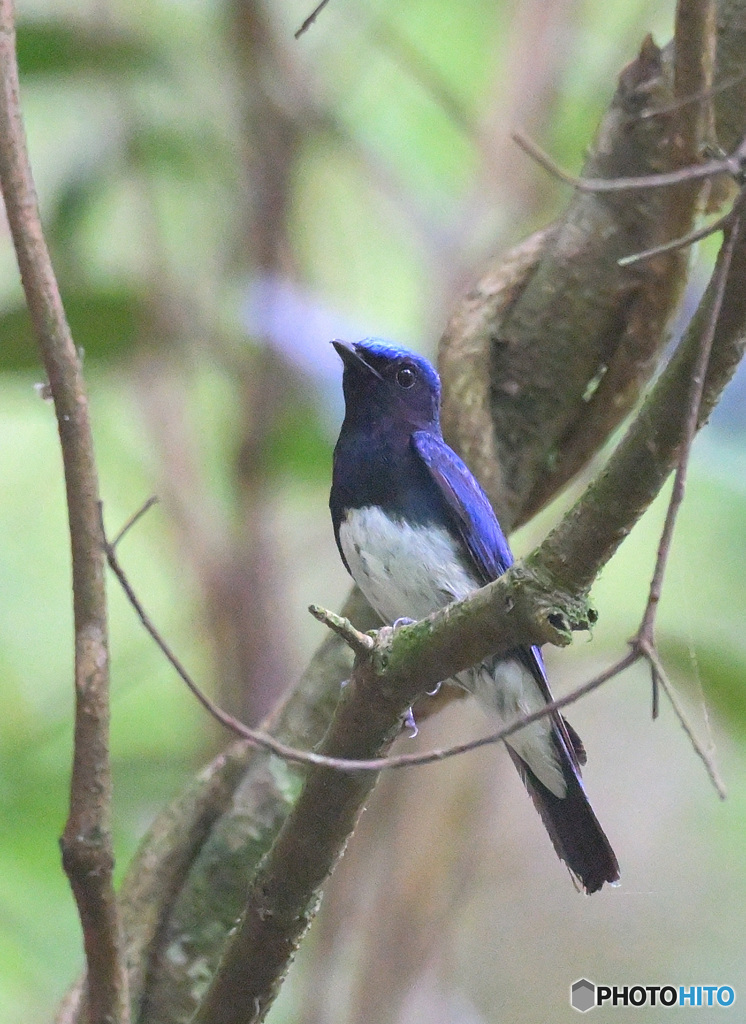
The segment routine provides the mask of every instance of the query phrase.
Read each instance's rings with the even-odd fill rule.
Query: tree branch
[[[108,563],[143,626],[187,687],[206,711],[221,725],[249,743],[294,764],[328,767],[346,771],[375,770],[412,764],[423,764],[498,741],[556,709],[553,705],[548,705],[536,714],[518,719],[503,731],[449,752],[390,760],[365,761],[333,757],[287,745],[266,732],[248,727],[215,704],[187,671],[147,614],[117,558],[113,544],[104,540]],[[487,638],[484,631],[469,639],[468,653],[464,653],[464,641],[456,642],[455,656],[460,667],[452,670],[452,675],[480,660],[479,652],[483,646],[489,655],[510,649],[540,634],[559,643],[564,639],[554,634],[547,635],[544,622],[535,618],[534,602],[519,599],[512,571],[501,577],[507,593],[500,597],[492,616],[495,648],[486,650]],[[436,631],[436,649],[426,664],[420,660],[422,679],[413,684],[417,690],[413,698],[436,693],[426,688],[441,683],[440,675],[447,666],[448,649],[454,646],[452,621],[462,621],[468,628],[471,609],[483,605],[484,595],[476,593],[425,620],[427,630],[432,626]],[[312,604],[308,610],[317,620],[322,622],[358,656],[374,656],[382,667],[388,662],[394,630],[387,626],[378,630],[376,639],[356,629],[348,619]],[[574,702],[587,691],[585,686],[563,699],[559,706]],[[142,508],[128,522],[118,536],[143,514]],[[445,624],[445,633],[440,630],[441,622]],[[415,637],[414,644],[422,641]]]
[[[716,82],[733,80],[733,86],[720,96],[715,103],[715,113],[717,137],[720,146],[727,152],[733,151],[742,140],[745,132],[744,115],[746,108],[746,78],[744,74],[744,50],[746,46],[746,4],[741,0],[716,0],[717,32]]]
[[[713,278],[709,321],[702,334],[691,378],[689,400],[686,407],[680,453],[670,500],[659,544],[644,617],[639,632],[640,638],[653,643],[656,616],[661,595],[664,577],[678,514],[684,499],[688,462],[692,444],[697,431],[707,370],[709,364],[716,327],[720,317],[726,284],[732,263],[734,244],[739,228],[739,215],[736,214],[731,225],[727,228],[721,256]],[[658,707],[654,696],[654,709]]]
[[[480,591],[421,622],[395,631],[382,631],[373,653],[359,653],[349,685],[345,687],[320,753],[337,758],[370,758],[386,751],[398,731],[403,712],[426,687],[482,660],[489,652],[519,643],[568,642],[571,627],[588,625],[587,588],[665,481],[685,440],[691,400],[691,376],[697,358],[708,349],[703,336],[718,320],[712,340],[713,350],[697,421],[700,425],[732,371],[746,341],[746,297],[742,285],[746,268],[746,236],[739,215],[721,253],[714,279],[681,346],[606,469],[557,528],[529,558]],[[309,769],[302,792],[252,881],[246,911],[195,1019],[195,1024],[243,1024],[263,1019],[276,994],[301,939],[316,911],[320,888],[342,852],[376,776],[348,775],[325,767]],[[637,500],[625,497],[628,489]]]
[[[147,978],[165,916],[177,895],[191,864],[209,837],[211,829],[226,811],[254,753],[254,749],[243,742],[237,742],[223,752],[199,774],[183,794],[162,810],[143,839],[137,854],[127,872],[118,897],[125,939],[124,956],[128,969],[129,993],[133,1019],[140,1020]],[[82,1000],[86,978],[84,973],[68,993],[55,1018],[55,1024],[76,1024],[82,1020]]]
[[[546,231],[497,262],[458,306],[440,342],[439,364],[444,385],[443,423],[446,436],[479,477],[507,530],[526,520],[582,468],[633,408],[654,371],[666,339],[665,328],[677,304],[686,273],[686,256],[674,249],[640,265],[619,267],[619,259],[689,233],[698,205],[699,187],[691,181],[691,160],[706,129],[712,46],[707,17],[691,18],[704,9],[697,3],[680,5],[677,22],[679,62],[672,59],[673,46],[661,52],[648,38],[635,61],[621,74],[617,91],[603,120],[581,181],[615,188],[617,179],[676,177],[678,187],[640,192],[576,193],[562,217]],[[682,91],[701,86],[707,98],[700,103],[682,102]],[[689,76],[677,71],[685,61],[693,66]],[[507,276],[505,263],[514,268]]]
[[[549,702],[537,711],[519,716],[498,731],[478,739],[423,753],[369,759],[336,757],[299,749],[283,743],[266,732],[248,727],[225,712],[209,698],[186,670],[151,621],[117,559],[113,543],[105,542],[108,562],[145,629],[199,702],[218,722],[253,746],[274,754],[292,764],[320,766],[348,772],[375,772],[403,767],[428,765],[502,741],[524,727],[573,703],[623,671],[642,657],[648,659],[654,678],[654,689],[663,673],[659,666],[654,634],[655,618],[677,515],[683,501],[688,458],[696,429],[705,375],[732,255],[732,229],[725,244],[725,257],[718,268],[716,294],[706,331],[701,340],[685,418],[685,436],[644,613],[629,654],[593,679],[581,685],[562,698]],[[356,654],[365,659],[375,653],[375,662],[385,671],[390,661],[391,641],[396,632],[389,627],[379,630],[376,639],[356,629],[348,619],[312,604],[308,610],[318,621],[322,622]],[[517,604],[510,591],[493,610],[492,618],[507,630],[494,654],[514,648],[526,636],[536,636],[541,630],[541,624],[520,622],[520,615],[512,614]],[[470,611],[482,597],[478,593],[454,603],[428,620],[437,630],[441,620],[445,620],[445,644],[452,645],[450,620],[463,615],[468,622]],[[432,671],[440,673],[446,670],[448,653],[437,647],[432,658]],[[128,520],[117,536],[118,541],[155,501],[150,500]],[[413,698],[436,694],[438,690],[426,691],[428,674],[423,680],[411,682],[417,691]],[[717,777],[696,740],[691,739],[714,781]],[[462,654],[462,645],[457,643],[457,664],[479,656]],[[688,735],[694,736],[678,705],[672,701]],[[510,587],[511,570],[500,578]],[[530,612],[534,605],[524,601],[522,607]],[[481,629],[476,644],[485,642]],[[718,793],[723,794],[722,786],[717,782]]]
[[[320,1],[306,18],[294,34],[294,38],[297,40],[308,30],[315,21],[319,15],[327,5],[330,0],[320,0]]]
[[[123,964],[120,919],[112,885],[113,859],[110,825],[111,782],[108,743],[109,703],[109,658],[102,546],[98,507],[98,482],[86,393],[79,358],[69,330],[42,230],[20,109],[13,0],[0,0],[0,179],[26,299],[48,377],[58,423],[65,477],[71,545],[75,642],[75,743],[71,788],[70,813],[61,843],[63,862],[75,896],[82,925],[88,971],[87,1000],[91,1020],[124,1024],[129,1018],[126,975]]]
[[[713,96],[714,69],[716,43],[715,0],[678,0],[676,13],[673,46],[673,82],[674,100],[680,105],[673,111],[676,118],[676,137],[679,150],[678,159],[682,166],[694,165],[700,160],[704,142],[715,143]],[[696,190],[690,200],[696,202]]]
[[[183,877],[180,890],[162,924],[157,943],[149,963],[150,977],[143,1006],[142,1020],[165,1024],[191,1018],[216,970],[227,940],[246,904],[247,885],[263,855],[269,849],[300,790],[303,777],[299,767],[284,764],[267,751],[253,750],[247,756],[246,771],[234,790],[228,809],[217,821]],[[262,724],[264,729],[283,742],[299,749],[314,749],[320,743],[331,719],[338,700],[341,682],[351,675],[352,659],[349,649],[338,637],[329,633],[316,652],[298,684],[272,716]],[[360,594],[353,594],[341,611],[363,631],[381,624]],[[143,867],[139,853],[129,872],[134,878]]]
[[[208,975],[214,971],[225,939],[243,906],[246,882],[276,834],[294,797],[288,795],[301,776],[298,772],[278,772],[276,760],[263,752],[251,756],[243,782],[235,789],[229,810],[219,819],[193,863],[165,922],[151,962],[151,978],[160,979],[154,999],[151,990],[145,1001],[144,1020],[164,1022],[188,1017],[203,993]],[[552,227],[524,244],[504,285],[493,283],[502,268],[494,266],[487,286],[472,293],[450,328],[457,346],[464,345],[463,386],[459,392],[457,374],[449,373],[441,360],[447,401],[453,413],[451,425],[457,431],[459,415],[466,414],[464,438],[474,445],[473,466],[484,479],[485,468],[493,474],[491,491],[507,529],[524,516],[524,505],[511,487],[512,473],[523,473],[517,462],[509,473],[489,469],[504,453],[492,443],[480,445],[483,437],[493,432],[490,403],[508,402],[511,396],[492,391],[489,383],[502,312],[520,299],[558,228]],[[290,695],[279,716],[266,728],[296,747],[313,746],[323,733],[338,695],[339,683],[350,675],[350,655],[339,637],[327,638],[297,690]],[[720,20],[719,53],[730,53],[728,74],[733,80],[742,69],[746,36],[732,15],[730,22]],[[588,615],[586,603],[580,599],[574,612],[563,607],[568,588],[561,587],[557,602],[549,600],[546,614],[563,613],[567,625]],[[357,594],[354,605],[343,612],[362,631],[377,623]],[[574,344],[588,332],[591,345],[598,345],[595,320],[579,318],[569,332]],[[666,86],[644,114],[663,109],[676,110],[672,86]],[[719,374],[707,374],[714,389],[716,377],[728,376],[723,366],[736,357],[734,341],[730,355],[719,353],[717,337],[713,362],[722,365]],[[549,467],[538,462],[524,476],[527,493],[540,482]],[[559,341],[552,321],[543,337],[530,339],[531,344],[551,347]],[[744,103],[733,105],[734,118],[742,127],[726,145],[734,149],[743,131]],[[469,389],[469,377],[476,389],[485,388],[481,409],[486,419],[470,413],[479,403]],[[579,262],[575,288],[592,291],[593,285],[583,279]],[[717,117],[731,102],[735,91],[722,94]],[[640,250],[641,245],[632,241],[618,255]],[[451,369],[458,368],[457,349],[447,360]],[[456,431],[450,440],[465,451]],[[719,11],[739,5],[720,2]],[[537,581],[536,593],[550,593]],[[500,500],[504,481],[508,501]],[[654,292],[656,277],[646,278]],[[662,115],[642,118],[657,123]],[[495,320],[490,320],[490,309],[497,309]],[[718,68],[718,83],[722,82],[723,68]],[[628,297],[621,293],[622,312]],[[651,143],[657,170],[655,145]]]
[[[606,563],[650,503],[651,494],[657,494],[674,465],[685,435],[686,395],[694,372],[702,334],[707,328],[717,296],[720,264],[728,257],[728,246],[721,248],[714,276],[679,346],[631,426],[604,469],[540,547],[537,558],[529,557],[528,565],[538,562],[561,589],[566,583],[573,592],[589,588],[601,567]],[[698,429],[705,422],[743,355],[746,338],[746,289],[742,288],[746,273],[746,254],[742,193],[736,209],[738,214],[732,234],[732,258],[705,379],[697,423]]]

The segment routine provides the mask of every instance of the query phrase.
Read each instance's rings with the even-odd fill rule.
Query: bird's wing
[[[468,551],[479,577],[485,585],[502,575],[513,562],[513,556],[489,500],[470,470],[442,438],[426,431],[415,431],[411,439],[413,448],[425,465],[444,502],[452,524]],[[510,654],[527,667],[534,677],[545,700],[550,703],[553,699],[548,683],[542,657],[537,646],[519,648]],[[585,762],[585,752],[581,741],[563,717],[557,714],[553,718],[576,768]]]
[[[444,502],[452,524],[468,551],[480,579],[486,584],[501,576],[513,562],[513,556],[487,496],[466,465],[440,437],[426,431],[415,431],[411,439],[415,451],[425,465]]]

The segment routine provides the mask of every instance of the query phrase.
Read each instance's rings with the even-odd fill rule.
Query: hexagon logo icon
[[[594,983],[584,978],[581,978],[572,984],[570,994],[570,1002],[572,1007],[580,1012],[586,1012],[592,1008],[595,1004],[595,993],[596,987]]]

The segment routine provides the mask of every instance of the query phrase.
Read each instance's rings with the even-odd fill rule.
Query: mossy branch
[[[494,653],[525,643],[569,643],[572,629],[588,627],[594,617],[586,602],[589,586],[658,492],[673,468],[686,435],[693,363],[715,316],[715,284],[707,292],[687,334],[606,469],[539,548],[488,587],[412,626],[381,630],[371,652],[358,643],[355,667],[320,750],[331,757],[366,759],[384,754],[397,734],[404,711],[429,687]],[[376,778],[373,773],[351,774],[327,768],[311,768],[299,797],[253,879],[245,912],[195,1019],[195,1024],[244,1024],[263,1020],[315,911],[322,886],[342,852]],[[714,280],[729,270],[713,343],[699,419],[702,423],[736,367],[746,343],[746,295],[742,286],[746,269],[746,231],[739,216],[727,252],[730,268],[717,267]]]

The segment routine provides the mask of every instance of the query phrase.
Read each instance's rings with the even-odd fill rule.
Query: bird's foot
[[[404,727],[410,730],[408,738],[413,739],[418,735],[419,730],[415,720],[412,707],[409,707],[404,718]]]
[[[416,620],[408,617],[400,617],[393,622],[392,627],[395,630],[403,626],[414,624]]]
[[[429,691],[425,691],[428,696],[435,697],[439,692],[442,686],[442,681],[437,683],[433,689]]]

